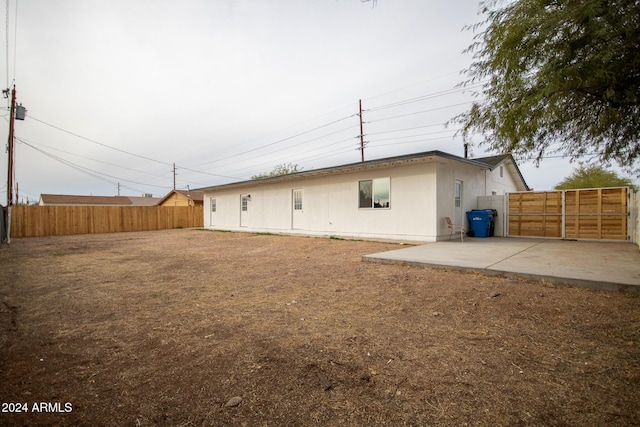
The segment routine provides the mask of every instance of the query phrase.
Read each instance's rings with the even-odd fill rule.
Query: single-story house
[[[210,229],[383,239],[390,239],[428,242],[449,238],[446,216],[456,223],[466,223],[465,212],[477,208],[478,196],[502,195],[508,192],[527,191],[528,187],[512,156],[508,154],[483,158],[468,159],[438,151],[420,153],[373,160],[261,179],[245,181],[202,188],[204,195],[204,226]]]
[[[203,196],[204,196],[202,191],[180,190],[172,190],[158,202],[158,206],[167,206],[171,207],[180,206],[203,206]]]
[[[64,195],[58,194],[41,194],[39,201],[39,206],[52,206],[56,205],[61,206],[154,206],[162,199],[151,197],[109,196]]]

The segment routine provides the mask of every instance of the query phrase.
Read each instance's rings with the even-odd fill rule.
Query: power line
[[[424,110],[416,112],[399,115],[373,120],[367,123],[372,123],[389,120],[404,117],[421,114],[451,108],[468,104],[472,103],[472,101],[468,101],[461,103],[455,104]]]
[[[465,87],[459,88],[453,88],[417,97],[399,101],[376,107],[371,108],[366,110],[371,112],[391,108],[402,106],[412,103],[419,102],[443,96],[448,95],[454,94],[459,92],[463,92],[467,90],[477,88],[482,86],[482,84],[476,84]]]
[[[431,127],[441,126],[445,126],[446,123],[436,123],[438,124],[433,124],[418,126],[407,128],[398,129],[385,131],[369,133],[367,133],[367,136],[374,135],[376,135],[388,133],[392,133],[411,130],[426,128]]]
[[[123,169],[156,177],[161,178],[166,178],[166,176],[158,175],[135,169],[112,163],[100,160],[63,150],[56,147],[53,147],[43,144],[17,137],[15,139],[22,143],[28,143],[37,145],[48,149],[58,151],[70,155],[103,164]]]
[[[172,163],[162,161],[144,156],[126,151],[97,141],[83,136],[46,122],[30,115],[30,119],[31,119],[61,131],[87,141],[101,146],[107,148],[126,154],[146,160],[158,163],[165,165],[172,166]]]
[[[217,162],[228,159],[259,150],[275,145],[312,132],[356,116],[356,113],[325,124],[303,132],[269,143],[238,153],[234,154],[221,158],[212,161],[201,163],[194,166],[200,166]]]
[[[6,87],[9,88],[9,0],[6,0],[6,11],[5,34],[5,38],[6,44],[5,42],[6,58]]]
[[[455,130],[441,130],[443,131],[430,132],[418,134],[415,134],[403,136],[388,138],[376,139],[369,142],[388,141],[389,141],[408,138],[413,138],[423,136],[435,135],[440,134],[453,132]]]
[[[15,12],[14,33],[14,61],[13,80],[15,81],[16,77],[17,59],[17,33],[18,23],[17,25],[18,19],[18,0],[16,0],[15,3]]]
[[[101,176],[105,176],[119,181],[123,181],[141,185],[166,189],[168,186],[163,186],[148,184],[121,178],[84,167],[62,158],[47,152],[24,141],[20,142],[46,156],[51,158],[63,164],[93,177],[112,184],[117,184],[117,182],[107,180]],[[140,191],[136,189],[128,188],[134,191]]]

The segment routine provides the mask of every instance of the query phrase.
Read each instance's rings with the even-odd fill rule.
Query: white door
[[[463,182],[460,180],[455,180],[454,203],[454,222],[457,224],[465,224],[465,219],[463,215],[464,214],[463,209]]]
[[[303,189],[294,189],[292,192],[292,229],[303,229],[303,216],[304,212],[303,207]]]
[[[210,218],[209,225],[212,226],[216,224],[217,220],[216,221],[217,211],[217,199],[215,198],[211,198],[210,201]]]
[[[240,227],[247,227],[248,225],[248,216],[250,201],[250,195],[241,195],[240,200],[241,204],[240,209]]]

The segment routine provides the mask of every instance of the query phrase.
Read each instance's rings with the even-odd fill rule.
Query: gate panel
[[[508,224],[508,235],[534,237],[562,237],[562,192],[540,192],[510,193],[508,201],[509,206],[508,213],[509,217]]]
[[[576,190],[566,190],[565,195],[566,204],[565,209],[566,219],[565,238],[597,239],[626,240],[628,235],[627,230],[628,195],[627,188],[604,188],[602,189]]]

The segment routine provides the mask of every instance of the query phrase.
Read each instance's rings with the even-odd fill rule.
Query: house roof
[[[431,151],[397,156],[366,161],[294,173],[272,177],[238,182],[207,187],[198,189],[204,191],[215,189],[238,187],[245,187],[276,182],[294,180],[305,178],[332,174],[337,172],[340,173],[345,173],[369,169],[385,168],[413,163],[423,163],[431,161],[438,157],[473,165],[486,169],[492,170],[499,164],[508,159],[510,159],[526,188],[528,188],[513,158],[510,154],[474,159],[470,159],[461,157],[437,150]]]
[[[139,197],[127,196],[130,200],[131,201],[133,206],[154,206],[158,204],[158,202],[162,199],[159,197]]]
[[[133,204],[127,196],[95,196],[73,195],[45,194],[41,194],[40,199],[42,203],[52,205],[101,205],[124,206],[129,206]]]
[[[157,204],[161,204],[170,197],[174,194],[179,194],[195,202],[203,202],[204,198],[204,192],[200,190],[172,190],[166,195],[157,202]]]

